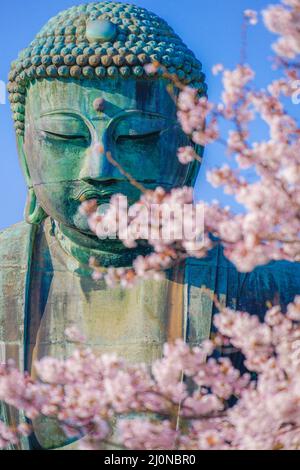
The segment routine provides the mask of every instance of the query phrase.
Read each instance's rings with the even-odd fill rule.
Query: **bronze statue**
[[[80,201],[95,198],[101,203],[107,202],[114,193],[124,193],[132,203],[139,198],[139,191],[104,157],[100,158],[88,150],[99,141],[123,168],[148,189],[159,185],[167,189],[194,184],[199,168],[198,161],[183,166],[176,157],[176,148],[189,143],[176,120],[176,107],[166,89],[167,81],[160,74],[152,75],[145,72],[144,65],[156,59],[182,82],[198,89],[200,95],[207,92],[200,63],[165,21],[142,8],[122,3],[100,2],[73,7],[50,20],[30,45],[11,66],[9,89],[15,123],[19,156],[28,187],[25,221],[3,231],[0,236],[0,360],[15,359],[20,368],[34,373],[33,360],[47,355],[66,357],[73,346],[65,336],[65,328],[75,323],[85,332],[88,345],[100,352],[117,352],[132,361],[149,363],[161,355],[163,342],[181,337],[191,344],[197,344],[209,336],[214,308],[210,293],[216,293],[225,305],[263,315],[268,301],[276,297],[285,305],[292,300],[299,287],[300,268],[289,263],[272,263],[249,274],[239,274],[223,255],[220,247],[216,246],[204,260],[189,259],[185,264],[168,271],[165,280],[141,280],[133,289],[108,288],[104,282],[92,280],[89,259],[94,255],[104,270],[109,266],[130,266],[132,259],[144,249],[128,250],[117,240],[100,240],[90,232],[86,220],[79,212]],[[69,442],[51,419],[39,419],[34,424],[34,436],[21,442],[20,448],[61,448]],[[25,418],[10,407],[2,405],[1,415],[6,423],[16,423]]]

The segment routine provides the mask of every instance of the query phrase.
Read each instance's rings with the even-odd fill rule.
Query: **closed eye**
[[[61,140],[88,140],[88,136],[84,135],[68,134],[70,135],[64,134],[60,134],[49,131],[40,131],[43,133],[47,136],[55,138]]]
[[[160,135],[161,131],[156,131],[154,132],[153,132],[145,134],[137,134],[119,135],[117,138],[117,142],[127,140],[137,141],[140,140],[150,139],[154,137],[158,137]]]

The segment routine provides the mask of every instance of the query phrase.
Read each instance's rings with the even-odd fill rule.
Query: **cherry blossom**
[[[183,164],[187,164],[199,158],[195,151],[193,147],[189,146],[185,146],[187,147],[180,147],[178,150],[178,157],[179,161]]]
[[[147,450],[162,449],[298,449],[300,445],[299,393],[300,387],[300,296],[293,303],[289,304],[285,315],[277,305],[268,309],[263,324],[256,316],[222,307],[215,298],[220,313],[213,318],[217,331],[215,336],[196,347],[190,347],[182,339],[165,345],[162,358],[158,359],[148,366],[144,364],[130,364],[114,354],[97,355],[89,349],[77,349],[65,360],[46,357],[35,363],[36,375],[34,379],[17,371],[13,364],[3,365],[0,372],[0,399],[22,411],[31,419],[41,415],[55,418],[67,436],[78,439],[78,446],[82,449],[98,449],[107,443],[112,443],[123,448]],[[30,425],[22,424],[15,430],[0,423],[0,442],[2,447],[17,443],[20,437],[31,432]],[[239,350],[245,356],[244,363],[248,370],[243,374],[231,363],[230,354]],[[224,352],[221,357],[215,355],[220,349]]]
[[[248,9],[244,11],[244,17],[248,19],[250,25],[256,25],[258,21],[257,14],[257,12],[253,10]]]

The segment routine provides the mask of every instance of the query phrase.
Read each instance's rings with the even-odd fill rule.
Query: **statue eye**
[[[153,131],[155,132],[151,132],[144,134],[142,134],[130,133],[126,135],[119,135],[116,140],[117,143],[127,140],[134,141],[142,141],[151,140],[156,137],[159,137],[161,131]]]
[[[53,141],[68,142],[88,143],[91,139],[90,131],[83,120],[79,117],[72,115],[55,113],[51,113],[42,116],[36,123],[37,130],[42,138],[48,139]]]
[[[170,121],[163,116],[146,112],[138,111],[129,111],[118,119],[113,126],[113,135],[115,142],[132,141],[137,141],[146,142],[159,137],[162,132],[168,129],[170,125]]]
[[[78,141],[88,141],[89,139],[87,135],[66,134],[61,134],[54,132],[43,130],[42,129],[41,133],[48,137],[59,140],[66,141],[71,141],[69,140]]]

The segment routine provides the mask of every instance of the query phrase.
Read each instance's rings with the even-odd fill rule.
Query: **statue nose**
[[[106,150],[105,145],[98,143],[95,143],[87,150],[83,160],[83,164],[79,176],[79,178],[83,180],[108,180],[120,176],[118,171],[109,161],[106,156]]]

